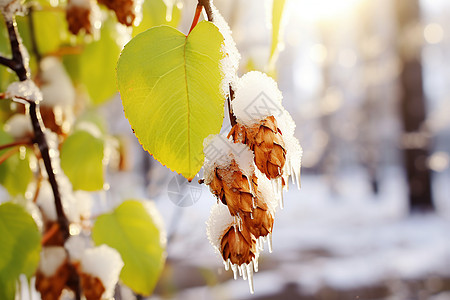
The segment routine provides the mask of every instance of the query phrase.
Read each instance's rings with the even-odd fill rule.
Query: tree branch
[[[208,18],[208,21],[212,22],[213,21],[213,17],[211,4],[210,0],[198,0],[198,4],[202,5],[205,9],[206,14]]]
[[[49,147],[41,125],[41,118],[39,110],[38,103],[29,100],[29,107],[28,107],[34,133],[33,142],[37,144],[42,156],[49,181],[51,185],[54,197],[58,221],[61,231],[65,240],[69,237],[69,223],[67,218],[64,213],[60,194],[54,171],[49,153]],[[16,74],[21,82],[29,79],[29,73],[23,59],[17,26],[14,18],[9,19],[5,17],[5,21],[7,28],[10,41],[12,55],[12,59],[2,59],[1,61],[9,63],[8,67],[12,69]]]

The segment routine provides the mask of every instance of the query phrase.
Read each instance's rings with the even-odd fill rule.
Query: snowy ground
[[[254,275],[255,294],[250,294],[247,282],[240,279],[233,281],[230,272],[224,271],[220,258],[209,244],[205,234],[205,222],[209,216],[209,209],[215,200],[206,188],[202,188],[200,198],[195,204],[189,207],[179,207],[173,204],[163,190],[155,200],[169,228],[170,239],[168,247],[169,271],[164,276],[153,299],[165,298],[184,299],[264,299],[269,295],[281,295],[287,287],[292,295],[314,295],[325,288],[345,291],[388,284],[392,299],[432,299],[430,295],[436,294],[434,299],[450,299],[450,294],[442,294],[442,290],[450,289],[442,279],[450,277],[450,220],[448,186],[444,185],[450,178],[439,178],[436,183],[440,188],[437,205],[440,209],[438,214],[408,216],[403,178],[397,170],[390,170],[384,173],[379,196],[371,195],[364,173],[355,169],[341,174],[337,180],[338,194],[330,194],[326,180],[321,176],[303,175],[301,191],[294,188],[285,194],[285,208],[277,212],[273,237],[273,253],[264,252],[260,260],[260,271]],[[426,279],[430,291],[425,298],[414,295],[398,283]]]

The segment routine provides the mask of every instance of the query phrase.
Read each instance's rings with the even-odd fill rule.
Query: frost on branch
[[[23,11],[22,1],[20,0],[0,0],[0,12],[2,13],[6,20],[12,20],[13,15],[20,13]]]
[[[236,83],[238,78],[237,71],[239,67],[239,63],[241,56],[232,37],[232,33],[230,28],[228,24],[223,17],[219,12],[214,6],[211,0],[211,5],[213,22],[218,28],[224,39],[222,50],[225,55],[221,62],[221,67],[223,74],[222,85],[222,92],[225,97],[229,94],[230,87],[235,90]]]
[[[38,103],[42,101],[43,97],[41,91],[31,79],[26,79],[28,80],[14,82],[9,85],[5,93],[5,96],[19,102],[29,102],[27,101]]]

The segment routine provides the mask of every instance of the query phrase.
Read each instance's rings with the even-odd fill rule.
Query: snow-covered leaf
[[[8,202],[0,205],[0,291],[0,299],[9,300],[14,299],[15,283],[21,273],[29,277],[34,273],[38,265],[41,246],[40,243],[40,234],[36,225],[33,219],[21,206]]]
[[[98,245],[105,244],[117,250],[120,254],[125,265],[124,266],[120,275],[122,282],[131,288],[134,292],[145,295],[149,295],[153,290],[163,268],[165,259],[164,248],[161,242],[160,231],[154,220],[140,201],[133,200],[129,200],[124,202],[113,211],[113,212],[99,216],[93,227],[92,234],[94,242]]]
[[[224,98],[220,89],[222,77],[220,63],[223,56],[221,49],[223,38],[216,26],[208,22],[204,21],[199,23],[187,37],[179,31],[169,26],[154,27],[138,35],[125,46],[118,63],[117,70],[118,85],[126,115],[142,146],[163,164],[191,180],[200,169],[203,162],[203,141],[208,135],[218,133],[222,124]]]

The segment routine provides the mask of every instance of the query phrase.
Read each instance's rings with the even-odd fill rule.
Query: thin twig
[[[210,0],[198,0],[198,3],[204,7],[205,9],[206,14],[208,19],[208,21],[212,22],[213,20],[213,16],[211,4]]]
[[[2,155],[0,157],[0,164],[1,164],[17,152],[19,151],[19,147],[16,146],[16,147],[9,150]]]
[[[52,189],[54,197],[58,223],[65,240],[69,237],[69,222],[63,210],[61,198],[52,163],[49,153],[49,147],[41,125],[42,120],[40,114],[38,104],[32,101],[28,101],[29,105],[28,107],[34,133],[33,142],[38,145]],[[1,61],[12,61],[10,68],[16,73],[20,81],[24,81],[29,79],[29,73],[27,67],[24,63],[20,45],[19,36],[17,30],[17,26],[14,18],[5,18],[5,21],[7,28],[10,41],[12,56],[12,60],[4,59]]]
[[[234,91],[231,86],[230,84],[229,87],[229,97],[227,98],[228,108],[230,122],[231,126],[233,126],[237,123],[236,118],[236,117],[233,113],[231,105],[231,102],[234,98]]]
[[[1,150],[16,146],[29,145],[31,145],[32,141],[31,139],[22,139],[24,140],[20,140],[6,144],[2,145],[0,145],[0,150]]]
[[[46,231],[41,240],[41,245],[46,245],[49,240],[53,237],[54,237],[57,232],[59,231],[59,227],[58,223],[53,223],[49,230]]]

